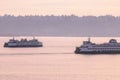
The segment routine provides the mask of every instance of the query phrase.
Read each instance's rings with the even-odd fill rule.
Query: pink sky
[[[74,14],[79,16],[84,15],[111,15],[120,16],[120,0],[0,0],[0,15],[8,14],[21,15],[31,15],[29,14],[36,15],[48,15],[46,14],[50,15],[52,14],[59,15],[65,15],[63,14],[69,15]]]

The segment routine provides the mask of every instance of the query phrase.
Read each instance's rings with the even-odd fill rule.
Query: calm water
[[[120,80],[120,55],[78,55],[74,54],[75,47],[80,45],[81,44],[83,40],[87,40],[88,39],[84,37],[80,38],[74,37],[75,38],[67,37],[68,38],[60,37],[39,37],[38,39],[43,42],[44,46],[43,48],[3,48],[3,44],[6,40],[7,42],[9,38],[1,37],[0,40],[0,80]],[[92,41],[98,43],[107,42],[107,41],[112,38],[105,38],[99,37],[101,38],[92,38]],[[116,39],[120,42],[120,38],[114,38]],[[22,37],[17,37],[17,39],[20,39]],[[31,37],[28,37],[28,39],[31,39]]]

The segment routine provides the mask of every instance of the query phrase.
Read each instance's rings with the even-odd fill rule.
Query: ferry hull
[[[120,54],[120,50],[118,51],[111,51],[113,50],[109,51],[82,51],[77,47],[75,51],[76,54]]]
[[[75,54],[120,54],[120,51],[89,51],[91,52],[87,51],[78,51],[80,52],[76,51],[75,50]]]
[[[4,47],[15,48],[17,48],[22,47],[20,48],[24,47],[28,48],[29,47],[43,47],[43,45],[21,45],[11,46],[6,43],[5,42]]]

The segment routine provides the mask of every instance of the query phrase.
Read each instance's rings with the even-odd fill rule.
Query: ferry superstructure
[[[12,39],[11,39],[7,42],[4,43],[4,47],[42,47],[43,46],[42,42],[41,42],[34,38],[31,40],[23,39],[19,40],[15,40],[14,38]]]
[[[93,53],[96,54],[100,54],[98,53],[102,54],[106,53],[110,54],[108,53],[112,54],[116,53],[120,53],[120,43],[118,43],[116,39],[110,39],[109,42],[101,44],[92,43],[90,40],[90,39],[89,37],[88,41],[83,41],[83,43],[80,47],[76,47],[75,53],[78,54],[82,53],[85,54],[83,53],[88,54],[86,53],[90,54]]]

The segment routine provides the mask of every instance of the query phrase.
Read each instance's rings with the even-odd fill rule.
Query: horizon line
[[[24,17],[29,16],[44,16],[42,17],[49,16],[56,16],[54,17],[61,16],[73,16],[80,17],[89,16],[98,17],[103,16],[107,16],[120,17],[120,15],[117,16],[109,14],[101,15],[81,15],[81,16],[73,14],[68,15],[66,14],[57,15],[53,14],[41,15],[43,14],[30,14],[20,15],[8,14],[3,14],[5,15],[0,15],[0,16],[4,16],[2,17],[7,16],[12,16],[16,17],[20,16]]]

